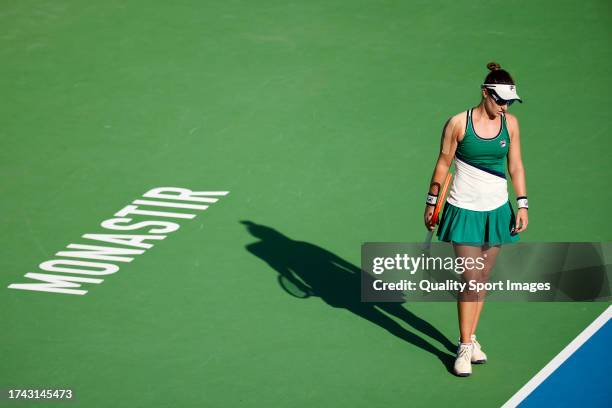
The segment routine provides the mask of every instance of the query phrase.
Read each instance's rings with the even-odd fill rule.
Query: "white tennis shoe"
[[[476,340],[476,336],[472,334],[471,339],[473,346],[473,350],[471,358],[471,362],[474,364],[482,364],[486,363],[487,359],[487,358],[486,354],[482,351],[480,343]]]
[[[456,375],[461,377],[465,377],[469,376],[472,372],[471,362],[472,358],[472,353],[474,348],[473,343],[468,343],[466,344],[460,343],[458,347],[456,359],[454,365],[454,371]]]

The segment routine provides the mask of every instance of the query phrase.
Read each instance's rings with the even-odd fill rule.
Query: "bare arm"
[[[442,134],[440,146],[440,152],[432,176],[429,189],[430,193],[435,195],[439,194],[442,185],[447,175],[453,160],[461,131],[460,115],[456,115],[448,120],[445,125]],[[435,226],[431,224],[431,219],[433,214],[434,206],[426,205],[424,217],[425,224],[428,229],[433,230]]]
[[[520,136],[520,131],[518,121],[513,115],[507,114],[507,119],[510,137],[511,140],[507,159],[508,161],[508,171],[510,175],[515,193],[517,197],[523,196],[527,196],[527,192],[525,174],[521,153]],[[516,228],[516,232],[520,232],[525,230],[528,224],[527,211],[526,209],[519,209],[517,215]]]

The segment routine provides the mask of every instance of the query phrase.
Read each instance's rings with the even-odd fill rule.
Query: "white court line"
[[[514,408],[519,404],[536,388],[548,377],[566,360],[609,320],[612,318],[612,304],[584,330],[555,357],[515,394],[501,407],[504,408]]]

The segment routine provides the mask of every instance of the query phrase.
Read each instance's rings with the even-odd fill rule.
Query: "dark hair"
[[[515,85],[515,82],[507,71],[501,68],[499,64],[495,62],[490,62],[487,64],[487,68],[490,71],[486,77],[483,83],[494,84],[498,84]]]

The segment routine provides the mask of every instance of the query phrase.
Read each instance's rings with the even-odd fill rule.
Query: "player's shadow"
[[[362,303],[360,298],[361,292],[361,276],[368,277],[361,269],[327,250],[307,242],[293,240],[272,228],[249,221],[241,221],[258,241],[246,246],[247,250],[264,261],[277,272],[281,287],[294,296],[302,297],[315,296],[319,297],[329,305],[338,308],[344,308],[384,329],[403,340],[431,353],[440,359],[450,373],[455,356],[439,350],[421,337],[404,328],[390,316],[394,316],[420,332],[439,342],[453,354],[456,350],[456,346],[434,326],[403,307],[401,303]]]

